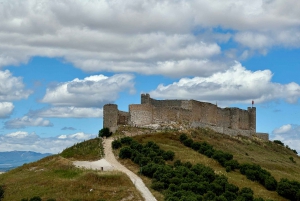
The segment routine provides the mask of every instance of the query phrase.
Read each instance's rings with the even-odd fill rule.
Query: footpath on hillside
[[[145,185],[141,178],[139,177],[131,171],[117,161],[112,151],[112,147],[111,144],[113,140],[112,138],[109,138],[104,140],[105,159],[116,169],[123,172],[128,175],[131,180],[136,187],[141,193],[145,200],[146,201],[157,201],[156,199]]]
[[[157,201],[156,199],[145,185],[141,178],[128,169],[117,161],[113,153],[111,144],[113,140],[112,138],[108,138],[103,140],[103,143],[105,155],[104,159],[103,159],[96,161],[91,162],[87,161],[74,161],[73,164],[78,167],[81,167],[93,169],[106,171],[111,170],[118,170],[127,174],[130,179],[138,190],[139,190],[145,201]]]

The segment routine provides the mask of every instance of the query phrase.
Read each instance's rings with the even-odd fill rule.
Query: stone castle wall
[[[120,125],[142,126],[152,124],[158,124],[175,122],[180,123],[194,127],[208,127],[218,132],[233,135],[244,135],[249,136],[256,134],[265,140],[269,134],[260,133],[256,133],[256,109],[255,107],[244,110],[237,108],[220,108],[214,104],[192,100],[156,100],[151,98],[149,94],[141,94],[141,104],[135,104],[129,105],[129,112],[118,111],[117,106],[118,105],[110,104],[104,106],[104,127],[109,127],[113,132]]]

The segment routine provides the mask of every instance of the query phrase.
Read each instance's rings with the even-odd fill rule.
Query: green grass
[[[82,143],[78,143],[64,150],[60,155],[65,158],[68,158],[78,160],[97,160],[103,157],[104,155],[103,147],[101,138],[94,138],[96,139],[91,139]]]

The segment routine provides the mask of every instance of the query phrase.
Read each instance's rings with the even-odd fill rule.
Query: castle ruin
[[[103,127],[109,128],[112,132],[116,131],[119,125],[128,125],[140,127],[152,124],[169,124],[173,122],[191,127],[207,127],[217,132],[229,135],[238,135],[251,136],[255,135],[261,139],[268,140],[269,138],[268,133],[256,133],[256,107],[250,107],[246,110],[235,108],[221,108],[214,104],[192,100],[156,100],[151,98],[149,94],[141,94],[141,104],[133,104],[129,105],[129,112],[119,111],[117,104],[108,104],[104,105],[103,114]]]

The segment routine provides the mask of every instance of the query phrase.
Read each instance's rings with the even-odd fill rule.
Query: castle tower
[[[252,132],[256,133],[256,107],[248,107],[249,119],[249,128]]]
[[[150,104],[151,100],[150,102],[150,95],[148,94],[141,94],[141,104]]]
[[[230,125],[231,129],[239,129],[239,109],[237,108],[230,108],[230,114],[231,118],[230,121]]]
[[[105,104],[103,108],[103,128],[109,128],[111,132],[115,132],[116,131],[118,127],[117,122],[118,124],[118,106],[115,104]]]

